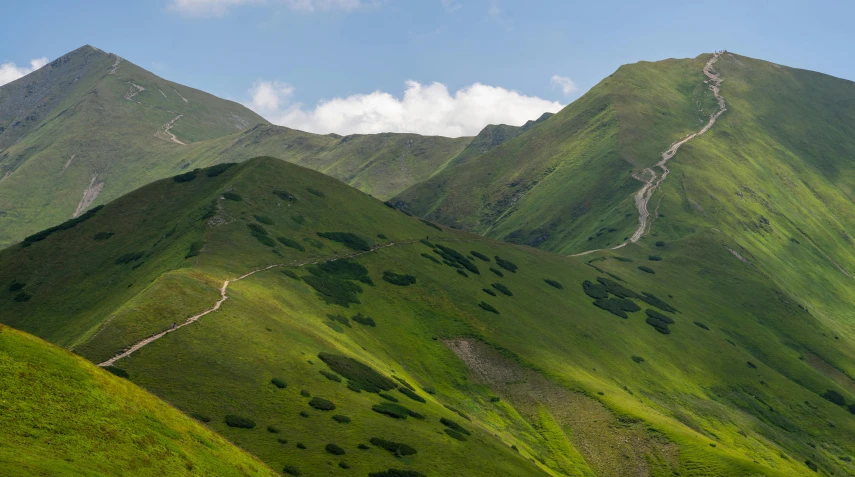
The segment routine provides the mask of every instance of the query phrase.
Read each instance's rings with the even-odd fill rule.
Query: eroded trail
[[[151,336],[139,341],[111,358],[97,365],[103,367],[112,366],[117,361],[129,356],[135,352],[151,343],[160,339],[168,334],[186,326],[190,325],[205,316],[220,309],[223,303],[228,299],[227,292],[229,285],[235,282],[242,280],[259,272],[282,266],[301,267],[308,265],[352,258],[392,246],[410,244],[417,242],[415,240],[396,243],[397,242],[391,242],[387,244],[375,246],[371,250],[352,253],[347,255],[333,257],[323,260],[316,259],[288,264],[282,263],[274,264],[253,270],[243,275],[236,278],[224,281],[220,289],[220,298],[216,301],[212,307],[198,314],[191,316],[173,327],[159,333],[152,334]]]
[[[633,174],[633,178],[645,184],[634,196],[635,205],[639,214],[639,222],[637,228],[629,240],[610,249],[618,249],[630,243],[634,243],[641,239],[649,230],[653,220],[648,209],[649,202],[653,194],[667,177],[670,172],[666,165],[669,160],[673,158],[681,146],[693,139],[706,133],[715,123],[719,116],[727,110],[725,101],[720,92],[720,87],[723,79],[712,69],[722,53],[715,53],[705,65],[703,71],[708,78],[707,82],[716,99],[719,109],[711,115],[706,125],[698,131],[690,134],[671,144],[667,150],[662,153],[661,160],[651,167],[643,169]],[[570,256],[580,256],[599,251],[604,249],[596,249],[575,254]],[[660,172],[655,171],[658,167]]]
[[[185,145],[187,144],[181,141],[172,133],[170,131],[174,126],[175,122],[179,119],[183,117],[183,115],[179,114],[167,123],[160,128],[154,135],[159,138],[181,145]]]

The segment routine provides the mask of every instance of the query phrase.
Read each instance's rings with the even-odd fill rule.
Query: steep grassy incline
[[[273,476],[277,474],[215,433],[129,382],[96,367],[87,361],[30,335],[0,325],[0,457],[0,468],[5,475],[25,476],[48,475],[75,475],[182,476],[186,475]]]
[[[582,260],[439,228],[404,214],[326,176],[269,157],[152,184],[102,208],[86,220],[24,247],[17,245],[0,253],[0,320],[75,346],[74,351],[100,364],[110,359],[115,371],[193,415],[286,475],[574,475],[795,476],[813,473],[855,475],[851,459],[855,451],[855,382],[850,371],[834,367],[855,360],[851,333],[839,333],[817,310],[802,305],[770,278],[723,247],[720,233],[707,229],[659,245],[643,242]],[[91,275],[106,278],[86,288],[102,297],[86,296],[76,282]],[[391,468],[415,472],[410,474],[380,473]],[[154,210],[172,211],[147,219]]]

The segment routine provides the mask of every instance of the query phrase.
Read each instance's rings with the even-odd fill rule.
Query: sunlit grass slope
[[[4,326],[0,332],[0,473],[11,476],[48,475],[99,476],[116,475],[161,476],[196,475],[249,476],[270,476],[278,475],[265,465],[216,434],[135,385],[98,368],[81,358],[32,336]]]

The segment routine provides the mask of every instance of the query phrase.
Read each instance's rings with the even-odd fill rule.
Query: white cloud
[[[46,57],[30,60],[30,67],[23,66],[19,67],[13,62],[7,62],[0,65],[0,86],[6,84],[24,76],[44,66],[48,63],[48,59]]]
[[[255,4],[270,4],[283,5],[292,10],[308,12],[341,10],[346,11],[357,9],[365,4],[362,0],[172,0],[169,8],[180,13],[192,16],[208,17],[225,15],[231,7]]]
[[[284,83],[259,80],[249,91],[251,100],[245,105],[275,124],[321,134],[332,133],[345,134],[391,132],[405,132],[452,137],[475,135],[488,124],[522,125],[528,120],[537,118],[545,112],[557,112],[563,107],[560,103],[524,95],[511,90],[477,83],[459,90],[452,95],[446,86],[436,82],[426,85],[413,81],[406,81],[406,90],[402,98],[397,98],[389,93],[378,91],[319,102],[314,108],[306,108],[301,104],[292,102],[294,88]]]
[[[551,83],[555,86],[559,87],[562,91],[565,96],[568,96],[577,91],[578,89],[577,85],[568,77],[556,75],[551,76]]]

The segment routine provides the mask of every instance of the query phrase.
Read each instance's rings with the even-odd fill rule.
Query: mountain
[[[846,295],[791,290],[794,284],[768,273],[768,262],[742,255],[734,237],[705,227],[673,240],[645,239],[618,249],[573,258],[445,228],[408,215],[328,176],[272,158],[257,158],[236,165],[224,164],[158,181],[0,252],[0,322],[49,340],[118,373],[193,416],[273,467],[292,475],[675,475],[731,476],[740,475],[855,475],[854,350],[845,315]],[[798,265],[808,279],[823,280],[824,265],[803,257]],[[653,233],[674,234],[671,216],[655,221]],[[500,149],[551,123],[558,115],[495,148]]]
[[[79,357],[34,337],[3,326],[0,331],[0,400],[4,411],[0,416],[0,467],[5,475],[180,475],[273,476],[278,474],[202,425],[134,385],[99,368]]]

